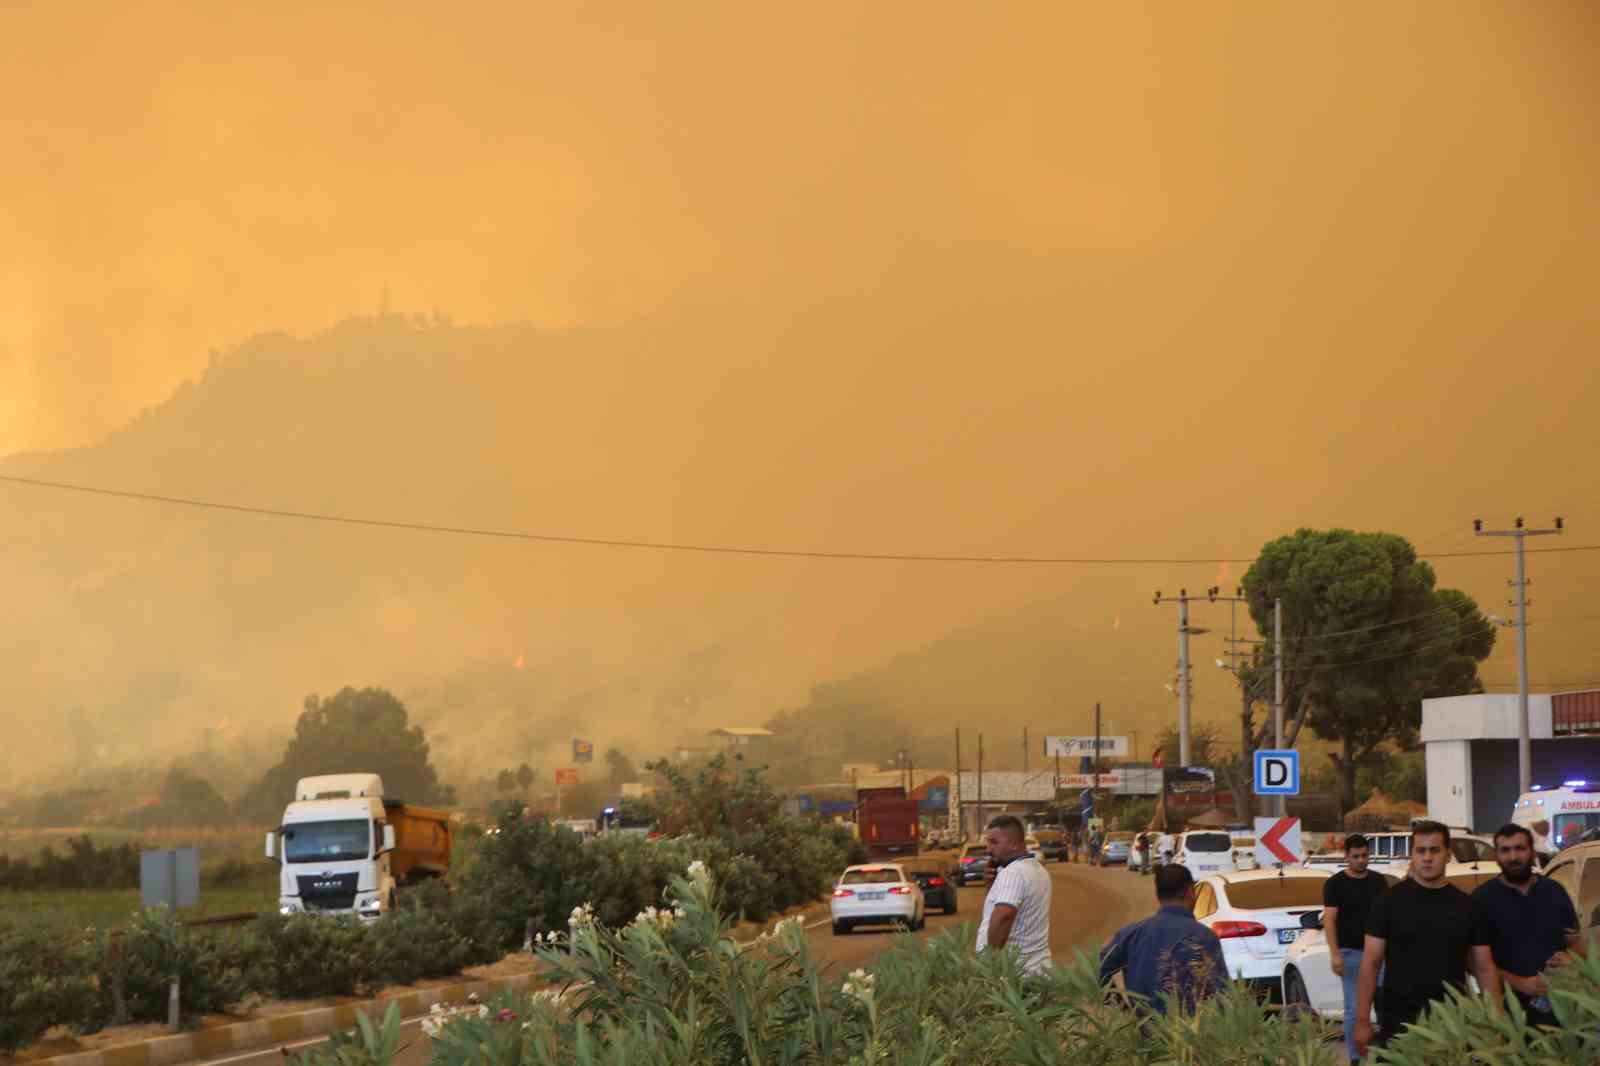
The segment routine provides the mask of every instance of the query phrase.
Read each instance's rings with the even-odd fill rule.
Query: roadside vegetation
[[[700,835],[685,834],[653,840],[619,833],[588,841],[508,803],[488,834],[463,834],[449,883],[433,882],[405,893],[400,911],[369,925],[324,916],[276,914],[274,887],[250,909],[264,915],[246,926],[222,929],[192,928],[167,912],[138,913],[136,887],[113,922],[41,922],[12,908],[13,893],[0,919],[0,1050],[21,1047],[55,1024],[88,1033],[118,1021],[164,1020],[167,978],[179,973],[185,1019],[224,1009],[251,995],[294,998],[365,994],[384,986],[453,974],[469,966],[496,961],[534,936],[543,939],[566,932],[575,909],[619,926],[661,899],[675,875],[697,862],[730,887],[717,901],[721,919],[760,919],[821,896],[839,869],[864,857],[849,832],[779,817],[778,804],[758,771],[733,769],[720,762],[693,778],[677,776],[672,801],[701,811],[732,795],[743,814],[731,822],[703,822]],[[85,840],[68,851],[84,870],[117,871],[125,848],[102,849]],[[214,914],[225,889],[202,891]],[[60,897],[93,893],[62,889]],[[240,891],[259,891],[251,880]]]
[[[1239,986],[1188,1014],[1178,1010],[1146,1019],[1098,982],[1097,960],[1080,955],[1040,977],[1024,977],[1009,953],[974,954],[970,924],[923,942],[901,936],[872,969],[830,975],[812,960],[799,922],[784,922],[746,951],[732,944],[718,884],[709,869],[695,864],[672,879],[659,907],[648,907],[620,926],[606,926],[584,909],[570,916],[567,932],[546,938],[539,951],[555,987],[437,1011],[424,1022],[428,1066],[718,1066],[753,1063],[775,1066],[971,1066],[1083,1064],[1102,1066],[1269,1066],[1343,1066],[1335,1027],[1312,1016],[1271,1013]],[[1600,958],[1588,958],[1552,976],[1553,998],[1562,1030],[1530,1030],[1518,1011],[1496,1017],[1481,999],[1457,999],[1443,1005],[1372,1061],[1399,1066],[1472,1061],[1524,1066],[1540,1063],[1600,1064]],[[389,1066],[400,1045],[398,1013],[339,1037],[331,1047],[298,1056],[294,1066]]]

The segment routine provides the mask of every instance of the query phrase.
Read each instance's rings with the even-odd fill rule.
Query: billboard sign
[[[559,786],[575,786],[580,784],[580,774],[576,768],[558,768],[555,772],[555,783]]]
[[[575,738],[572,743],[572,757],[574,762],[592,762],[594,757],[594,746],[593,741]]]
[[[1096,749],[1096,737],[1092,736],[1046,736],[1044,750],[1045,757],[1087,757],[1093,755]],[[1129,756],[1128,737],[1103,735],[1099,738],[1099,753],[1102,758],[1112,757],[1123,758]]]

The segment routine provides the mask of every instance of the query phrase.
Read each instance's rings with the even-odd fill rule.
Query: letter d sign
[[[1259,750],[1254,753],[1253,791],[1257,795],[1298,795],[1300,791],[1300,771],[1299,752],[1292,750]]]

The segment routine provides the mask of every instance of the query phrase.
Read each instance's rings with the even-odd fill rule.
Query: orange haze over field
[[[805,560],[486,540],[204,512],[2,483],[0,703],[9,722],[0,778],[32,784],[107,762],[163,761],[215,742],[274,756],[306,692],[380,683],[411,699],[453,766],[489,773],[512,753],[473,714],[547,725],[549,762],[575,727],[642,757],[712,726],[760,724],[822,683],[888,664],[950,634],[1032,617],[1063,642],[1061,674],[1017,687],[1000,637],[962,644],[971,672],[1014,694],[947,724],[1082,733],[1101,699],[1117,732],[1169,722],[1175,616],[1149,593],[1239,580],[1262,542],[1303,525],[1392,530],[1431,552],[1479,549],[1469,522],[1567,517],[1563,546],[1600,544],[1600,219],[1595,6],[1440,3],[958,6],[881,4],[373,5],[6,4],[0,23],[0,473],[277,508],[588,537],[873,553],[1192,559],[1192,565],[1047,565]],[[1532,556],[1534,681],[1600,682],[1599,552]],[[1502,614],[1509,558],[1438,560],[1439,579]],[[1220,670],[1196,677],[1198,717],[1223,721],[1235,699]],[[1228,617],[1216,606],[1195,658],[1209,668]],[[1483,670],[1492,684],[1514,679],[1510,638]]]

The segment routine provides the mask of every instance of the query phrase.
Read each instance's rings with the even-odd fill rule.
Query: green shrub
[[[53,1025],[66,1024],[82,1032],[98,1028],[100,1013],[94,976],[96,955],[92,938],[74,933],[64,942],[56,931],[0,920],[0,1050],[12,1050],[27,1044]]]
[[[100,933],[101,1013],[109,1021],[113,1012],[113,990],[120,985],[129,1021],[160,1021],[168,1018],[168,988],[174,976],[179,980],[181,1018],[191,1020],[204,1013],[221,1010],[258,988],[260,957],[247,942],[249,935],[223,931],[194,931],[163,907],[136,912],[121,934]]]
[[[375,938],[368,935],[368,929],[352,918],[300,914],[286,915],[265,915],[257,921],[249,934],[257,954],[262,960],[258,979],[261,990],[280,998],[306,998],[358,994],[368,990],[379,980]]]

